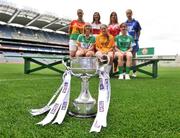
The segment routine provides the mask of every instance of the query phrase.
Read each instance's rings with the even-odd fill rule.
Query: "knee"
[[[86,53],[86,57],[89,57],[94,56],[94,52],[93,51],[89,51]]]
[[[77,57],[85,55],[84,54],[84,52],[83,51],[79,51],[79,49],[76,53],[76,55]]]
[[[75,51],[70,51],[70,57],[75,57],[76,53]]]
[[[126,55],[127,57],[131,57],[132,59],[132,55],[133,56],[131,52],[127,52]]]
[[[121,54],[119,54],[118,57],[118,59],[122,61],[124,56]]]
[[[127,60],[132,60],[132,54],[130,53],[129,52],[126,56]]]

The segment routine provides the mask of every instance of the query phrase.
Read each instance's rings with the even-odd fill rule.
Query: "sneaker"
[[[130,78],[129,74],[125,74],[125,80],[130,80]]]
[[[136,73],[133,73],[132,76],[133,77],[135,78],[136,77]]]
[[[124,75],[122,74],[120,74],[118,79],[124,80],[122,79],[124,79]]]

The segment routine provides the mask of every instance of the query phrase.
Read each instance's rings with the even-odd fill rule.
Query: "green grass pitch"
[[[159,76],[156,80],[139,73],[136,79],[126,81],[118,80],[115,78],[111,78],[111,88],[112,86],[111,101],[108,116],[108,123],[107,128],[102,128],[101,133],[89,133],[93,120],[92,118],[84,119],[77,118],[66,115],[65,119],[62,125],[55,125],[49,124],[43,127],[35,124],[43,119],[45,115],[33,117],[29,114],[28,110],[32,108],[38,108],[44,106],[52,96],[62,81],[61,76],[57,73],[45,70],[27,75],[23,74],[23,64],[0,64],[0,138],[73,138],[97,138],[119,138],[123,137],[128,138],[155,138],[153,137],[162,138],[176,138],[180,137],[180,68],[159,68]],[[73,99],[77,97],[80,91],[80,80],[73,77],[72,81],[71,96],[71,104]],[[92,78],[90,81],[90,90],[93,96],[97,99],[98,91],[98,78]]]

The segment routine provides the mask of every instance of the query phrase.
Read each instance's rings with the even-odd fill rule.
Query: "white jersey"
[[[100,29],[101,23],[98,24],[94,23],[90,25],[92,26],[92,32],[94,36],[98,36],[96,35],[100,34]]]

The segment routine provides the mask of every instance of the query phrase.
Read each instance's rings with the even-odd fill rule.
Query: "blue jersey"
[[[128,34],[132,36],[136,42],[137,40],[138,42],[139,37],[138,39],[138,33],[141,29],[141,27],[139,23],[139,22],[134,19],[132,21],[128,21],[127,19],[126,23],[128,27]]]

